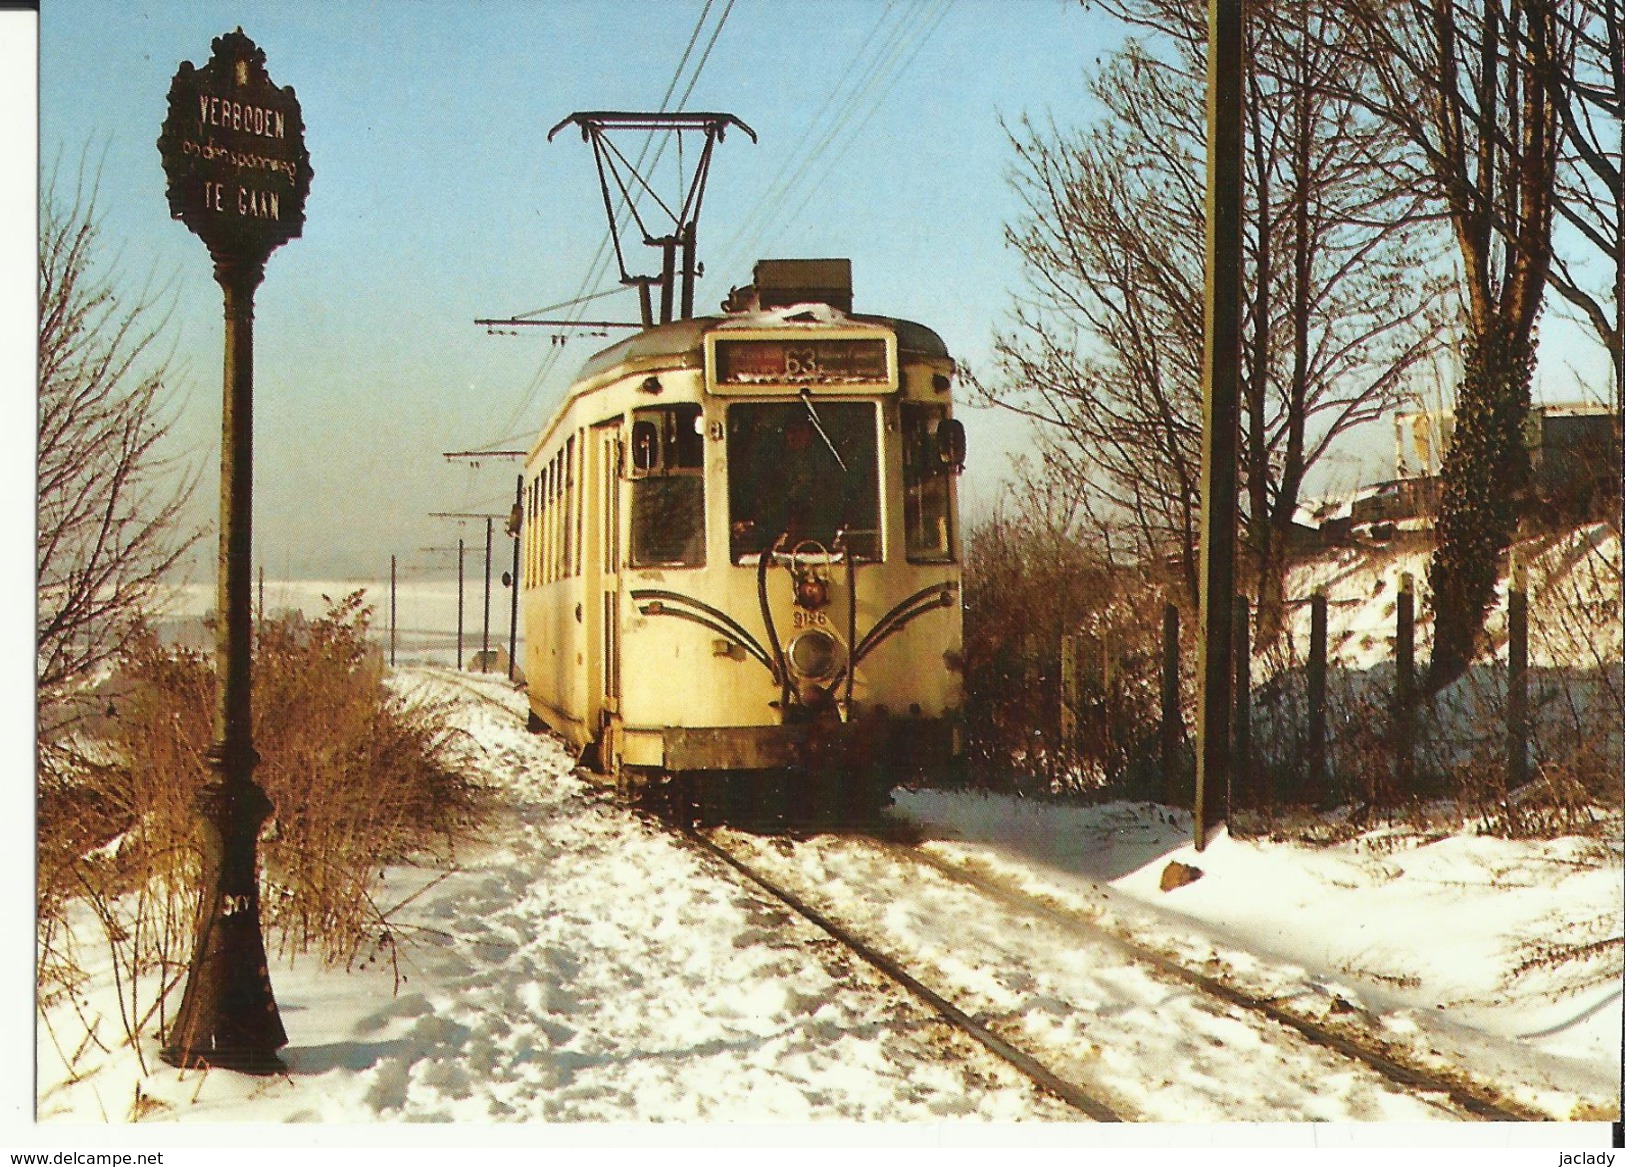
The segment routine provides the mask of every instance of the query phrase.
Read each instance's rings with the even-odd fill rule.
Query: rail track
[[[1411,1091],[1444,1095],[1465,1114],[1488,1121],[1547,1121],[1551,1116],[1525,1108],[1498,1096],[1467,1078],[1427,1070],[1397,1058],[1391,1051],[1357,1039],[1212,976],[1190,968],[1120,932],[1078,914],[1054,906],[990,877],[943,859],[917,846],[904,847],[883,838],[866,837],[864,843],[884,850],[903,861],[917,862],[975,889],[1014,910],[1044,920],[1084,940],[1112,945],[1130,956],[1229,1005],[1252,1012],[1295,1031],[1314,1044],[1365,1064],[1388,1080]]]
[[[1086,943],[1107,945],[1169,980],[1186,985],[1232,1009],[1264,1019],[1323,1050],[1361,1064],[1409,1094],[1417,1095],[1454,1117],[1494,1121],[1536,1121],[1551,1117],[1508,1100],[1463,1074],[1416,1066],[1378,1043],[1362,1041],[1206,973],[1196,971],[1130,937],[1085,916],[1050,904],[985,874],[945,860],[920,846],[900,843],[877,832],[850,834],[852,844],[881,852],[894,862],[923,866],[999,904],[1003,909],[1052,926]],[[802,917],[936,1013],[943,1022],[983,1046],[1044,1090],[1095,1122],[1133,1121],[1138,1117],[1101,1087],[1077,1081],[1049,1065],[929,985],[881,948],[727,846],[720,833],[685,824],[670,824],[688,843]],[[524,723],[523,715],[463,678],[447,676],[449,682]],[[599,781],[598,788],[612,795],[612,789]]]
[[[1123,1122],[1126,1116],[1114,1105],[1082,1085],[1065,1078],[1028,1053],[1002,1037],[909,973],[900,963],[785,888],[697,830],[685,829],[683,834],[695,846],[734,869],[752,883],[814,925],[936,1012],[943,1021],[988,1049],[1043,1089],[1096,1122]]]
[[[720,862],[770,897],[795,912],[936,1013],[944,1023],[978,1043],[1032,1081],[1039,1088],[1069,1105],[1097,1123],[1122,1121],[1126,1118],[1115,1106],[1079,1084],[1065,1079],[1035,1058],[1003,1038],[914,977],[899,963],[743,860],[696,828],[678,827],[680,834],[691,846]],[[523,722],[523,717],[510,707],[461,676],[446,676],[446,680],[487,704]],[[606,783],[594,782],[599,789],[611,793]]]

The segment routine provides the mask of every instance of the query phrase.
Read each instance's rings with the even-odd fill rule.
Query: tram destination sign
[[[786,336],[781,333],[770,338],[711,336],[713,386],[717,392],[740,391],[776,386],[831,390],[862,387],[890,387],[895,384],[894,364],[887,336],[835,337]]]
[[[292,88],[275,86],[265,68],[265,53],[239,29],[213,39],[213,55],[202,69],[183,61],[171,82],[167,115],[158,144],[167,180],[167,194],[171,213],[204,241],[215,260],[264,261],[274,249],[301,234],[312,173],[300,107]]]

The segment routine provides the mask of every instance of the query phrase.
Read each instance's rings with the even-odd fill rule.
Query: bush
[[[262,758],[254,776],[277,808],[264,833],[260,852],[265,871],[261,910],[269,945],[346,966],[390,941],[389,913],[370,898],[380,866],[430,846],[451,846],[477,815],[476,789],[451,764],[452,731],[437,705],[405,702],[386,687],[381,657],[366,641],[369,615],[357,592],[311,623],[296,615],[259,625],[255,657],[255,745]],[[39,827],[40,986],[42,1007],[71,994],[89,961],[111,958],[126,1036],[132,1039],[162,1013],[190,953],[201,863],[194,803],[198,790],[214,776],[204,757],[213,740],[214,672],[206,657],[184,649],[166,649],[149,632],[136,639],[111,690],[116,693],[98,738],[86,738],[41,775]],[[107,946],[103,956],[74,948],[69,921],[84,911],[93,913]]]
[[[1115,566],[1099,555],[1081,529],[1055,518],[1030,499],[1017,504],[1013,515],[1001,509],[973,531],[968,540],[965,577],[965,670],[966,716],[971,775],[983,786],[1033,792],[1161,798],[1163,793],[1160,735],[1163,605],[1178,589],[1157,570]],[[1070,640],[1077,665],[1071,735],[1062,732],[1062,646]],[[1180,631],[1186,656],[1195,650],[1188,614]],[[1182,694],[1182,717],[1190,716],[1189,685]]]

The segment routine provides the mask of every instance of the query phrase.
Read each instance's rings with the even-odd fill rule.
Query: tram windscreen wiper
[[[849,473],[849,468],[837,449],[825,428],[815,408],[809,391],[805,388],[800,392],[801,399],[806,407],[815,428],[819,434],[844,473]]]

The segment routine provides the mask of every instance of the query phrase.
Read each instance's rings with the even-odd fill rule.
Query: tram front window
[[[774,546],[783,536],[786,551],[810,539],[833,551],[838,533],[844,532],[844,545],[861,559],[879,560],[879,490],[876,408],[871,402],[833,402],[799,398],[788,401],[732,404],[728,412],[728,448],[731,557],[736,562]]]

